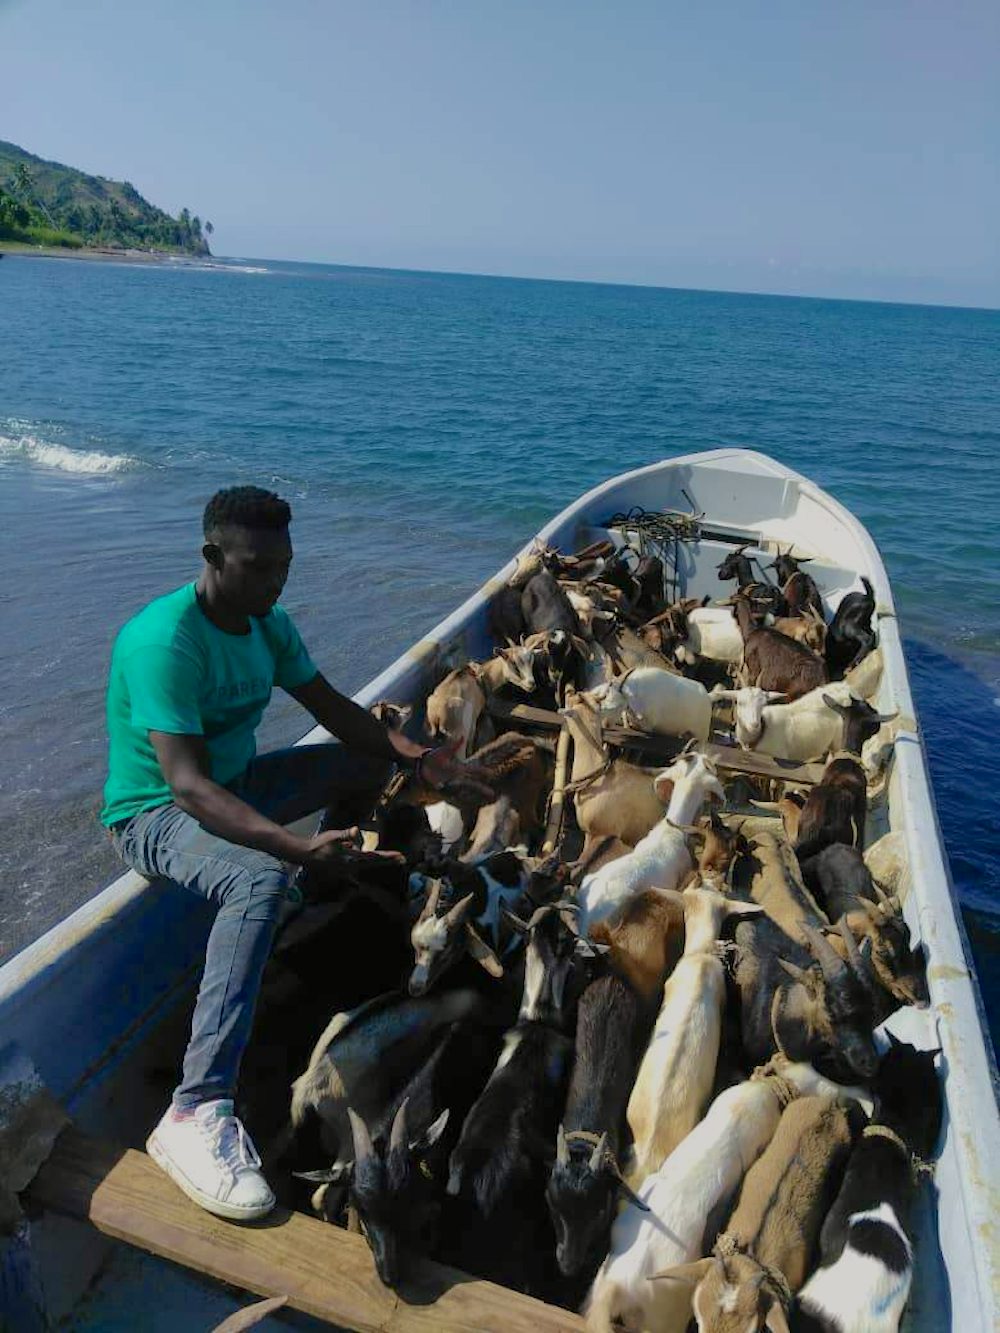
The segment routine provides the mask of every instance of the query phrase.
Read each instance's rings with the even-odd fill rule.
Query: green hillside
[[[36,156],[11,143],[0,140],[0,239],[52,246],[155,250],[208,256],[212,226],[183,209],[176,219],[151,204],[130,184],[92,175]]]

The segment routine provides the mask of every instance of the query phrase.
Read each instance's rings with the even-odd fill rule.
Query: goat
[[[490,631],[494,641],[499,643],[520,642],[525,633],[526,626],[521,604],[522,590],[508,583],[497,590],[489,604],[487,619]]]
[[[620,719],[625,725],[645,733],[678,736],[689,735],[700,742],[708,741],[711,729],[712,700],[705,688],[698,682],[655,667],[641,667],[630,671],[620,679],[601,686],[591,692],[590,698],[598,704],[603,720]]]
[[[413,706],[409,704],[401,705],[385,700],[381,700],[372,705],[369,712],[390,731],[401,731],[412,715]]]
[[[792,1101],[783,1112],[772,1141],[747,1172],[737,1205],[716,1245],[714,1255],[657,1276],[688,1285],[696,1279],[692,1302],[699,1333],[745,1333],[751,1329],[767,1328],[772,1333],[788,1333],[787,1315],[791,1297],[803,1284],[817,1234],[836,1189],[838,1173],[851,1149],[853,1134],[862,1116],[855,1108],[846,1109],[828,1096],[807,1096]]]
[[[524,587],[521,596],[521,607],[527,633],[563,631],[567,636],[577,635],[579,628],[578,620],[568,595],[549,570],[542,570],[533,576]]]
[[[410,891],[413,896],[425,895],[422,910],[410,933],[415,959],[408,985],[411,996],[423,995],[467,953],[493,978],[504,975],[500,955],[506,952],[501,934],[501,912],[520,904],[533,881],[536,865],[511,850],[490,855],[473,866],[453,859],[434,867],[435,876],[416,872],[410,876]]]
[[[917,1173],[934,1151],[942,1121],[942,1092],[934,1067],[935,1052],[922,1052],[889,1036],[891,1047],[883,1060],[874,1087],[878,1100],[878,1122],[867,1127],[851,1155],[841,1187],[820,1232],[821,1266],[799,1292],[793,1329],[809,1333],[896,1333],[910,1291],[914,1244],[909,1219],[917,1186]]]
[[[824,653],[827,630],[825,622],[809,605],[800,615],[792,615],[776,618],[772,627],[786,636],[801,643],[819,655]]]
[[[440,855],[442,850],[442,835],[432,828],[427,808],[406,802],[395,801],[378,811],[376,820],[379,850],[395,850],[402,854],[408,867],[412,868],[433,856]]]
[[[747,894],[787,936],[803,945],[807,945],[807,927],[820,931],[830,930],[830,922],[809,890],[805,886],[797,860],[785,841],[770,833],[761,831],[750,843],[750,863],[751,871]]]
[[[867,937],[871,942],[871,960],[875,1022],[880,1023],[900,1004],[927,1005],[929,998],[926,971],[926,959],[922,950],[912,948],[909,930],[901,914],[898,896],[886,894],[873,878],[859,850],[840,844],[834,844],[802,863],[803,878],[821,897],[829,919],[837,924],[844,919],[850,932],[859,943]]]
[[[633,848],[663,816],[663,806],[653,787],[652,773],[620,758],[611,758],[604,745],[599,714],[587,698],[568,689],[565,707],[559,710],[566,723],[573,742],[573,753],[569,787],[573,794],[577,823],[587,839],[584,856],[596,840],[606,837],[616,837]]]
[[[426,702],[426,718],[429,735],[462,742],[462,755],[467,758],[473,750],[477,725],[487,706],[488,697],[507,684],[529,695],[535,688],[534,669],[534,651],[522,645],[511,644],[497,651],[492,658],[482,663],[469,663],[450,672],[430,694]]]
[[[856,667],[875,646],[876,638],[871,625],[876,603],[872,584],[862,575],[861,580],[865,592],[850,592],[841,600],[828,629],[824,652],[830,679],[840,679],[850,670]]]
[[[805,946],[796,943],[768,918],[736,925],[734,981],[740,998],[740,1025],[745,1056],[752,1065],[764,1063],[776,1052],[785,1052],[791,1059],[809,1061],[830,1078],[870,1078],[878,1066],[872,1038],[874,1017],[868,970],[871,947],[867,941],[859,948],[847,928],[841,927],[849,957],[841,959],[823,933],[804,924]]]
[[[744,642],[733,610],[728,607],[713,607],[705,606],[691,611],[686,618],[686,639],[674,650],[677,660],[689,666],[695,666],[699,659],[705,658],[712,661],[735,665],[741,661],[744,651]]]
[[[736,739],[742,747],[798,763],[822,758],[834,748],[854,751],[887,718],[877,713],[864,701],[853,697],[849,686],[842,681],[814,689],[789,703],[779,703],[767,696],[778,693],[750,686],[735,691],[716,687],[713,693],[716,699],[731,699],[735,701]]]
[[[881,650],[876,647],[856,664],[843,673],[843,678],[849,685],[854,696],[870,702],[874,699],[880,686],[884,667],[884,660]]]
[[[470,834],[468,848],[459,856],[462,861],[474,864],[482,859],[512,847],[519,842],[520,818],[508,796],[500,796],[497,801],[480,807]]]
[[[684,902],[676,893],[650,889],[629,900],[620,913],[610,920],[597,923],[589,934],[593,942],[606,947],[609,962],[629,983],[645,1007],[654,1009],[659,1005],[663,984],[683,951],[684,929]]]
[[[578,997],[578,960],[595,952],[565,924],[566,912],[557,904],[536,911],[528,923],[516,923],[527,935],[524,991],[516,1024],[504,1035],[502,1051],[485,1087],[466,1118],[449,1160],[448,1195],[468,1205],[465,1240],[491,1223],[504,1240],[474,1247],[476,1255],[496,1249],[502,1253],[488,1256],[508,1265],[501,1275],[509,1280],[524,1282],[525,1270],[537,1265],[551,1241],[543,1198],[546,1169],[564,1100],[573,1051],[572,1025]]]
[[[867,784],[864,769],[853,755],[837,755],[828,762],[820,782],[814,785],[807,795],[800,814],[795,849],[800,862],[816,854],[828,845],[839,844],[860,848],[864,845],[865,823],[867,808]]]
[[[482,1002],[472,990],[457,990],[415,1000],[392,992],[368,1002],[351,1013],[338,1013],[332,1018],[314,1046],[305,1072],[292,1084],[289,1143],[283,1154],[294,1166],[307,1150],[321,1152],[332,1162],[346,1156],[352,1137],[347,1110],[349,1105],[366,1124],[377,1123],[389,1105],[454,1023],[478,1014]]]
[[[633,573],[633,578],[638,587],[638,592],[633,604],[633,613],[641,621],[646,621],[664,609],[664,569],[662,560],[658,556],[642,555],[639,560]]]
[[[786,553],[780,553],[780,547],[774,561],[767,567],[775,570],[787,605],[792,612],[800,612],[808,605],[823,619],[823,604],[821,595],[817,585],[811,576],[800,569],[800,565],[811,562],[811,558],[791,556],[791,546]]]
[[[828,681],[825,661],[810,649],[772,628],[756,626],[748,598],[740,596],[735,603],[735,615],[743,643],[743,670],[746,684],[753,684],[764,690],[782,692],[790,701],[799,698]]]
[[[751,559],[745,553],[750,544],[745,544],[734,551],[728,553],[717,569],[718,578],[722,581],[736,580],[737,589],[745,592],[763,605],[766,605],[771,614],[778,616],[786,614],[788,609],[786,601],[780,589],[765,579],[761,581],[756,579],[753,572]]]
[[[758,809],[777,812],[781,819],[785,840],[793,846],[798,836],[799,821],[806,794],[801,792],[787,790],[777,801],[771,802],[751,799],[751,804]]]
[[[695,854],[697,868],[702,875],[712,874],[725,878],[731,878],[738,859],[750,855],[751,845],[740,830],[728,827],[713,808],[706,821],[687,831],[701,845],[696,847]]]
[[[564,1275],[573,1276],[586,1267],[592,1271],[604,1255],[617,1199],[623,1190],[628,1194],[618,1166],[625,1120],[626,1105],[649,1029],[650,1015],[642,997],[626,978],[611,970],[591,981],[579,999],[574,1062],[563,1118],[558,1130],[556,1158],[546,1189],[546,1199],[555,1232],[557,1265]]]
[[[617,910],[631,897],[647,888],[674,889],[693,864],[682,826],[690,825],[709,795],[724,801],[724,793],[713,765],[700,753],[685,753],[654,778],[652,785],[658,797],[667,807],[664,816],[636,845],[631,853],[614,861],[603,869],[584,878],[577,895],[580,906],[579,930],[584,936],[593,924]]]
[[[614,673],[620,676],[641,667],[653,667],[675,675],[679,674],[678,668],[673,661],[648,643],[646,639],[626,625],[616,625],[606,632],[598,635],[601,647],[612,663]]]
[[[662,1270],[694,1259],[702,1253],[703,1238],[712,1218],[726,1209],[749,1168],[772,1139],[784,1106],[798,1095],[831,1095],[842,1101],[865,1094],[828,1082],[807,1064],[793,1064],[778,1057],[752,1078],[727,1089],[717,1096],[704,1119],[678,1145],[655,1174],[647,1175],[638,1192],[641,1208],[631,1203],[620,1213],[612,1228],[610,1252],[593,1284],[584,1309],[590,1333],[612,1333],[617,1326],[634,1333],[651,1328],[661,1333],[684,1333],[691,1315],[691,1287],[688,1283],[653,1280]]]
[[[627,1117],[635,1145],[627,1179],[634,1186],[659,1165],[700,1119],[711,1091],[719,1047],[725,988],[723,967],[716,945],[722,921],[729,915],[760,915],[761,907],[726,898],[702,881],[703,886],[684,890],[685,944],[682,956],[664,985],[662,1002],[653,1033],[628,1102]]]

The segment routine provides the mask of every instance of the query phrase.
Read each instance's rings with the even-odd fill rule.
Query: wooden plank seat
[[[236,1224],[211,1216],[186,1198],[146,1154],[89,1137],[70,1127],[64,1131],[26,1194],[29,1204],[90,1222],[107,1235],[231,1285],[264,1296],[287,1295],[288,1306],[342,1328],[383,1333],[471,1333],[475,1330],[503,1330],[507,1333],[557,1333],[584,1329],[583,1320],[574,1314],[428,1260],[414,1261],[411,1275],[397,1293],[382,1286],[364,1238],[305,1215],[278,1208],[260,1223]]]

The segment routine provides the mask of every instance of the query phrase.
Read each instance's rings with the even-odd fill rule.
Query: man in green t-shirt
[[[217,906],[180,1083],[147,1145],[152,1156],[186,1193],[203,1207],[225,1218],[250,1219],[265,1215],[275,1203],[255,1149],[234,1112],[233,1096],[279,911],[290,886],[286,864],[319,867],[336,864],[357,837],[357,828],[332,829],[304,839],[283,826],[330,804],[353,820],[367,816],[393,765],[416,766],[431,785],[442,784],[456,772],[455,746],[429,751],[386,727],[334,688],[315,667],[289,615],[277,604],[291,565],[290,508],[277,496],[254,486],[219,491],[208,503],[204,516],[203,570],[198,580],[150,603],[121,629],[113,648],[108,692],[109,770],[101,818],[125,862],[145,876],[168,878]],[[275,684],[288,692],[344,745],[311,745],[256,757],[254,734]]]

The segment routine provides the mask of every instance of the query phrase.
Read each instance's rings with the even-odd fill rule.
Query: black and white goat
[[[820,1237],[822,1264],[800,1291],[792,1323],[793,1333],[896,1333],[911,1287],[914,1245],[909,1223],[920,1172],[935,1149],[942,1122],[942,1092],[934,1066],[935,1052],[921,1052],[890,1037],[892,1046],[883,1061],[873,1088],[878,1100],[878,1121],[868,1126],[851,1154],[841,1189],[823,1225]]]

